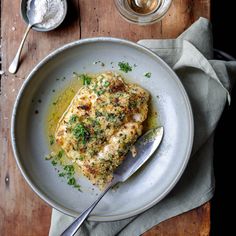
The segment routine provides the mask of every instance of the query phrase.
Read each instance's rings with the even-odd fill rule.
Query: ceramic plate
[[[51,163],[44,158],[49,152],[48,140],[45,131],[45,124],[49,107],[55,96],[54,91],[59,91],[69,84],[74,71],[81,73],[96,73],[109,70],[119,71],[118,63],[123,60],[133,66],[133,71],[123,75],[133,82],[139,84],[150,92],[153,105],[157,108],[159,124],[164,127],[165,133],[161,146],[140,171],[116,189],[108,192],[92,213],[88,219],[98,221],[107,221],[124,219],[143,212],[163,199],[178,181],[184,170],[188,161],[191,151],[193,139],[193,121],[190,103],[181,82],[173,71],[157,56],[149,50],[137,44],[124,40],[112,38],[94,38],[81,40],[68,44],[56,50],[40,62],[32,71],[27,78],[19,93],[14,108],[11,129],[13,149],[17,163],[25,179],[35,192],[45,201],[53,207],[66,214],[76,216],[93,202],[97,197],[99,190],[93,187],[86,178],[79,177],[82,193],[68,185],[66,181],[59,177]],[[144,76],[146,72],[151,72],[151,79]],[[103,66],[99,63],[93,63],[97,61],[104,62]],[[58,80],[63,77],[67,79]]]

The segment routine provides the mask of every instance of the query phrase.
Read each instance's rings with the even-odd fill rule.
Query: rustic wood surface
[[[27,39],[22,55],[22,63],[19,70],[16,75],[11,75],[6,71],[9,65],[16,52],[23,33],[26,27],[20,16],[20,0],[16,1],[1,0],[1,47],[2,69],[5,73],[1,77],[0,112],[0,126],[1,130],[0,135],[0,235],[7,236],[35,236],[47,235],[49,230],[50,222],[51,208],[42,201],[32,191],[23,179],[16,165],[11,148],[10,137],[10,120],[13,105],[18,91],[26,76],[37,63],[50,52],[56,48],[64,44],[81,38],[99,36],[110,36],[123,38],[135,41],[144,38],[173,38],[177,36],[201,16],[210,18],[210,0],[173,0],[173,4],[166,17],[160,22],[150,26],[142,26],[132,25],[123,20],[119,15],[115,8],[112,0],[69,0],[69,9],[66,22],[58,29],[52,32],[43,33],[31,31]],[[168,220],[160,224],[144,234],[145,236],[164,235],[178,235],[182,236],[187,235],[208,235],[210,227],[210,203],[204,204],[204,206]]]

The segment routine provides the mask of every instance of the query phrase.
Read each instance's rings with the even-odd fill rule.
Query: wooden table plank
[[[22,64],[16,75],[11,75],[6,71],[17,49],[23,33],[26,27],[20,16],[20,1],[1,0],[1,36],[2,47],[1,51],[2,63],[2,70],[6,72],[1,79],[0,110],[0,126],[1,130],[0,137],[0,233],[2,236],[9,235],[39,236],[48,234],[50,220],[51,208],[39,199],[28,186],[22,178],[14,160],[11,148],[10,139],[10,120],[12,109],[16,95],[25,77],[36,64],[51,51],[65,43],[86,37],[105,36],[119,37],[135,41],[144,38],[173,38],[177,36],[181,33],[197,19],[201,16],[210,18],[210,0],[174,0],[172,6],[167,15],[162,21],[150,26],[143,26],[131,25],[121,18],[115,8],[112,0],[73,0],[69,1],[69,10],[67,20],[59,29],[48,33],[30,32],[23,50],[22,59]],[[144,234],[145,236],[164,235],[208,235],[210,222],[209,213],[210,204],[209,203],[197,209],[173,218],[162,223],[155,227],[150,231]]]

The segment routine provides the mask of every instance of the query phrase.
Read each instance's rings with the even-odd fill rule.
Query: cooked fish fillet
[[[82,74],[85,84],[76,94],[68,108],[59,121],[55,135],[57,142],[65,152],[68,158],[78,165],[82,172],[92,183],[97,185],[102,188],[111,180],[113,171],[120,165],[123,160],[125,155],[141,133],[143,128],[142,124],[147,117],[149,95],[147,91],[137,85],[133,84],[125,83],[120,75],[112,72],[105,72],[93,78]]]

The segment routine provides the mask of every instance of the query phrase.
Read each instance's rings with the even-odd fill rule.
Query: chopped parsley
[[[126,62],[122,61],[124,62],[119,62],[118,65],[120,68],[120,70],[126,73],[129,73],[127,72],[132,71],[132,67],[130,66],[128,62]]]
[[[75,114],[71,115],[71,116],[69,120],[69,123],[72,124],[77,122],[78,120],[78,116]]]
[[[64,170],[68,172],[74,172],[74,166],[72,165],[66,165],[65,167],[64,165]]]
[[[67,184],[72,186],[80,191],[81,191],[81,187],[77,182],[74,176],[75,174],[75,167],[72,165],[63,165],[61,161],[60,160],[62,157],[65,151],[61,150],[55,155],[56,154],[51,154],[45,157],[46,160],[48,160],[52,159],[51,162],[52,165],[55,166],[59,163],[58,162],[64,167],[62,171],[60,172],[58,169],[59,174],[58,175],[59,177],[63,177],[67,179]],[[80,159],[83,158],[82,156]],[[55,168],[57,169],[56,166]]]
[[[62,157],[64,153],[65,152],[61,149],[56,155],[54,154],[47,155],[45,158],[45,160],[52,160],[51,163],[53,166],[57,165],[59,160],[60,163],[60,160]]]
[[[137,104],[138,106],[137,101],[133,100],[130,100],[129,103],[129,108],[132,109],[133,109],[137,108]]]
[[[60,159],[61,159],[64,153],[64,151],[62,150],[60,150],[57,155],[57,158]]]
[[[53,145],[55,142],[54,136],[52,135],[49,136],[49,141],[50,145]]]
[[[107,87],[111,84],[107,81],[105,81],[104,86]]]
[[[98,91],[97,92],[98,97],[99,96],[105,93],[105,90],[100,90]]]
[[[59,172],[59,177],[65,177],[66,173],[65,172],[61,172],[60,174]]]
[[[115,122],[116,120],[116,115],[112,113],[108,113],[106,117],[106,120],[111,122]]]
[[[52,160],[51,163],[53,166],[57,165],[57,161],[56,160]]]
[[[152,72],[148,72],[144,74],[145,77],[150,78],[152,74],[150,73]]]
[[[74,177],[73,177],[69,179],[67,183],[70,185],[75,185],[76,181]]]
[[[104,115],[99,111],[97,109],[95,112],[96,117],[100,117]]]
[[[90,85],[92,78],[85,74],[83,74],[79,76],[82,80],[83,81],[83,85]]]
[[[92,121],[92,125],[93,127],[98,126],[100,126],[101,125],[97,119],[93,119]]]
[[[78,124],[73,128],[72,132],[74,136],[77,140],[82,140],[82,143],[85,144],[86,144],[86,141],[90,138],[90,134],[89,131],[85,128],[83,124]]]

